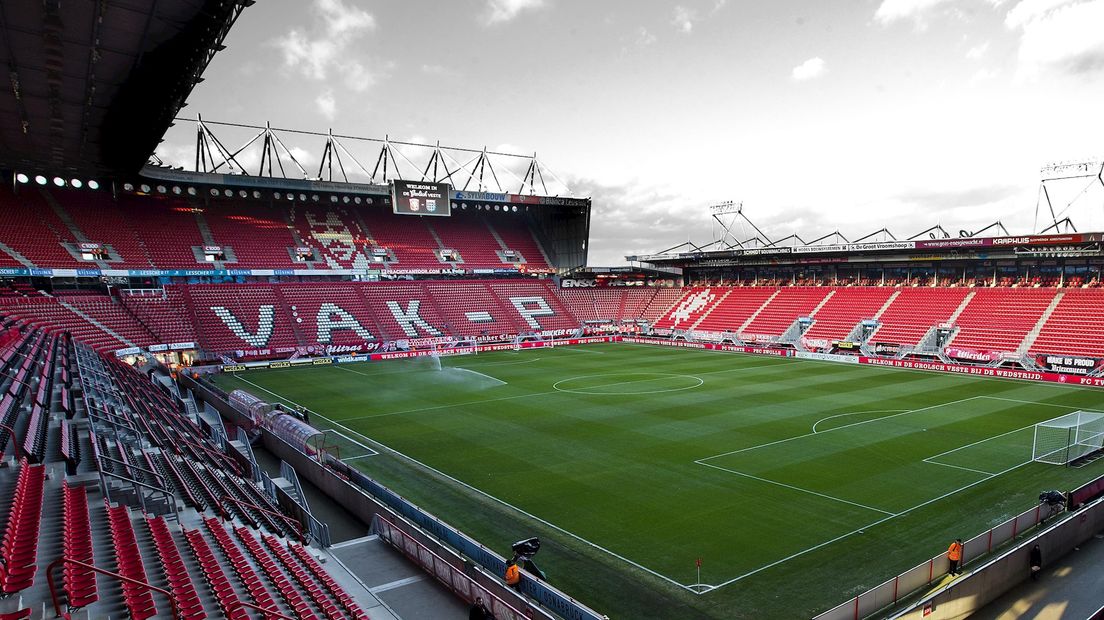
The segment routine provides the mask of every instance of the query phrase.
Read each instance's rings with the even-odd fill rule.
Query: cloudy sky
[[[774,238],[796,233],[809,240],[839,229],[851,239],[886,225],[901,238],[940,222],[953,231],[978,229],[1000,218],[1014,234],[1035,231],[1040,166],[1050,161],[1104,157],[1104,0],[684,0],[677,2],[630,0],[263,0],[244,12],[182,113],[211,119],[350,134],[535,153],[578,194],[594,197],[591,265],[621,264],[627,253],[654,252],[685,241],[710,242],[715,231],[706,207],[723,200],[743,201],[747,215]],[[1104,189],[1079,181],[1054,184],[1051,200],[1084,229],[1104,230]],[[182,164],[195,128],[178,123],[158,152]],[[318,143],[289,145],[317,167]]]

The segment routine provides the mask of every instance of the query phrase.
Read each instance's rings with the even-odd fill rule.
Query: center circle
[[[588,395],[630,395],[653,394],[682,391],[697,388],[704,384],[704,380],[697,376],[665,373],[635,372],[625,372],[578,376],[558,381],[552,386],[555,391]]]

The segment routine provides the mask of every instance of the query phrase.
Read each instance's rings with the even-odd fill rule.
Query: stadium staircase
[[[914,287],[899,289],[900,295],[885,308],[880,319],[881,324],[872,335],[870,340],[876,342],[893,343],[905,346],[916,346],[929,335],[935,325],[946,322],[962,307],[969,289],[956,288]]]
[[[1018,356],[1026,356],[1029,349],[1031,349],[1041,332],[1044,326],[1053,314],[1059,304],[1066,294],[1065,290],[1059,289],[1043,312],[1038,318],[1032,328],[1026,335],[1015,351]]]
[[[779,289],[747,323],[740,331],[742,337],[745,332],[755,336],[775,338],[781,336],[793,323],[798,317],[807,316],[832,292],[824,288],[794,287],[784,287]]]
[[[892,296],[898,292],[893,289],[876,287],[843,287],[835,289],[834,294],[827,298],[811,315],[814,320],[813,325],[802,335],[808,340],[840,341],[849,339],[862,320],[869,319],[877,319],[879,312],[883,311]]]
[[[696,331],[714,310],[723,305],[725,300],[733,293],[733,289],[729,289],[720,294],[719,298],[715,302],[710,304],[705,310],[689,328],[689,331]]]
[[[1044,322],[1029,350],[1040,353],[1075,355],[1091,357],[1104,357],[1104,313],[1100,312],[1104,305],[1104,288],[1084,288],[1082,289],[1067,289]]]

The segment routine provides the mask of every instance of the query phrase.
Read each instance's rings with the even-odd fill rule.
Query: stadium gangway
[[[164,495],[168,500],[173,517],[179,522],[179,516],[175,496],[169,491],[140,481],[130,477],[111,472],[105,472],[100,468],[101,487],[104,491],[105,498],[110,502],[111,498],[110,486],[105,478],[114,478],[133,486],[142,508],[143,512],[149,512],[146,503],[146,496],[138,487],[150,489],[155,494]],[[102,454],[97,454],[97,460],[106,460],[121,464],[128,468],[132,468],[152,473],[156,473],[140,467],[113,459]],[[158,474],[159,478],[163,478]]]
[[[257,462],[246,431],[242,427],[237,427],[236,436],[237,441],[242,445],[242,451],[250,462],[251,472],[251,479],[255,482],[262,482],[262,470]]]
[[[388,527],[381,537],[428,573],[434,576],[455,594],[468,602],[473,602],[477,595],[492,600],[491,610],[495,617],[507,620],[523,620],[534,616],[522,612],[505,600],[490,591],[462,572],[445,559],[398,527],[380,513],[376,513],[374,518]],[[442,575],[442,570],[447,571],[447,577]],[[396,532],[400,540],[394,541]]]
[[[296,501],[305,513],[312,538],[323,547],[330,547],[332,543],[328,524],[317,519],[311,510],[306,496],[303,490],[296,471],[293,466],[281,460],[281,476],[289,481],[295,489],[297,496]],[[276,495],[272,491],[269,495]]]

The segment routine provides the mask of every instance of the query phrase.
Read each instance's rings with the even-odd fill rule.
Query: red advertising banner
[[[943,352],[950,357],[965,360],[979,362],[989,362],[998,361],[1004,359],[1005,354],[1001,352],[987,351],[979,351],[968,349],[953,347],[946,347]]]
[[[939,372],[1031,381],[1054,383],[1092,387],[1104,387],[1104,378],[1098,378],[1070,375],[1061,373],[969,366],[912,360],[897,360],[878,358],[860,357],[858,363],[868,365]]]

